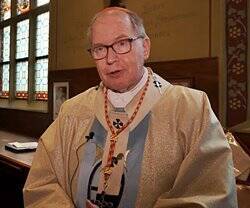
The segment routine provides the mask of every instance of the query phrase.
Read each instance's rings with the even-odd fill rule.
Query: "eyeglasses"
[[[131,43],[136,40],[140,38],[143,38],[143,36],[137,36],[139,37],[131,38],[122,39],[118,41],[117,41],[110,45],[101,45],[88,49],[88,50],[93,58],[96,60],[99,60],[105,58],[107,55],[109,47],[110,48],[112,48],[115,53],[118,54],[123,54],[127,53],[131,51],[132,45]]]

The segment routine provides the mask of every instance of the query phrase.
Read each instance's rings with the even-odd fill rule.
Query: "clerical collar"
[[[145,84],[147,80],[148,75],[148,71],[144,66],[144,73],[141,79],[137,84],[135,87],[128,91],[123,93],[118,93],[113,91],[109,89],[108,88],[107,95],[108,99],[115,108],[125,108],[129,102],[133,99],[136,94],[142,89]]]

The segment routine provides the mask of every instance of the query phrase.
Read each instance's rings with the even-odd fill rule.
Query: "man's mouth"
[[[116,71],[109,72],[108,75],[113,76],[117,76],[115,75],[121,74],[119,73],[123,70],[114,70]]]

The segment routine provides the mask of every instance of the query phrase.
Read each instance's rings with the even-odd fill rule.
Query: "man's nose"
[[[117,55],[113,48],[111,47],[109,47],[107,51],[107,57],[106,58],[107,64],[111,64],[115,62],[117,59]]]

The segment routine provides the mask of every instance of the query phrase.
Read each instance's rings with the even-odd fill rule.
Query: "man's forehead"
[[[125,36],[130,36],[134,31],[132,24],[127,14],[119,12],[114,12],[110,13],[106,13],[102,15],[97,18],[92,26],[92,38],[94,34],[101,34],[102,38],[104,33],[107,35],[116,36],[123,34],[128,34]]]
[[[119,39],[119,38],[132,36],[134,33],[134,29],[131,21],[129,16],[126,12],[122,11],[119,10],[121,9],[104,9],[103,11],[99,12],[92,24],[91,29],[91,42],[96,44],[97,43],[104,43],[109,44]]]
[[[98,16],[95,20],[93,24],[93,26],[99,23],[103,24],[108,23],[118,22],[130,24],[131,23],[129,18],[128,14],[125,13],[120,11],[114,10],[109,10],[105,12],[103,12],[99,15]]]

